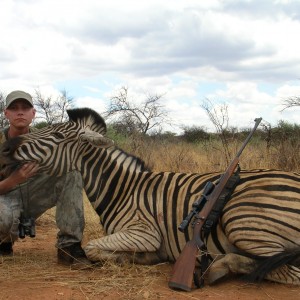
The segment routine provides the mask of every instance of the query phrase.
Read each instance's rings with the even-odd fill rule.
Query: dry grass
[[[148,298],[147,295],[154,294],[158,283],[166,283],[166,274],[162,272],[158,266],[143,266],[131,265],[119,266],[115,264],[107,263],[102,266],[87,270],[74,270],[58,265],[51,261],[49,263],[49,257],[41,251],[29,249],[20,255],[16,255],[12,258],[3,260],[1,264],[1,282],[17,282],[21,285],[34,287],[36,289],[46,287],[50,285],[59,287],[66,286],[81,295],[83,299],[101,299],[110,296],[114,299],[118,298],[127,299],[137,299]]]
[[[146,296],[155,293],[155,287],[159,281],[166,283],[165,275],[159,270],[159,266],[145,266],[127,265],[121,267],[115,264],[111,264],[107,263],[100,267],[96,267],[91,270],[77,271],[79,270],[72,270],[49,263],[48,259],[39,251],[24,253],[10,260],[6,259],[2,262],[1,271],[1,281],[14,281],[26,286],[30,285],[36,289],[48,286],[67,286],[73,290],[77,290],[85,299],[94,299],[94,297],[100,299],[114,295],[111,299],[121,297],[124,299],[136,299],[149,298]]]
[[[224,172],[229,163],[226,161],[224,151],[220,142],[216,141],[195,144],[183,143],[173,143],[148,141],[140,144],[138,148],[132,149],[130,143],[123,145],[123,149],[143,159],[150,168],[154,171],[164,171],[205,173],[208,172]],[[286,143],[269,147],[265,141],[258,141],[254,139],[247,146],[244,150],[240,158],[240,164],[242,169],[280,169],[290,171],[299,172],[300,168],[300,143],[293,145]],[[228,145],[231,159],[233,159],[243,143],[235,141]]]
[[[216,143],[209,145],[202,144],[196,145],[184,143],[182,144],[169,144],[143,145],[143,150],[138,150],[147,153],[143,156],[138,155],[136,152],[128,150],[127,151],[142,158],[149,167],[154,171],[168,171],[192,173],[220,172],[224,172],[229,163],[226,160],[222,149],[220,145]],[[255,145],[249,144],[243,152],[240,158],[240,162],[242,169],[274,168],[278,170],[280,160],[277,153],[268,151],[264,145]],[[232,144],[230,146],[231,160],[236,155],[241,145],[239,144]],[[292,164],[294,170],[298,165]]]

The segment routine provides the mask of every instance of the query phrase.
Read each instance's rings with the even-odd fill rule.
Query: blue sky
[[[251,1],[221,0],[202,1],[198,0],[147,0],[114,0],[108,1],[86,0],[1,0],[0,31],[3,40],[0,46],[0,91],[6,93],[18,88],[32,93],[38,87],[44,95],[55,96],[59,90],[66,89],[77,107],[92,107],[100,113],[106,109],[110,98],[123,86],[129,87],[129,98],[138,103],[144,100],[147,94],[163,94],[163,102],[172,122],[172,127],[166,125],[164,129],[180,133],[182,126],[202,126],[209,129],[213,127],[201,105],[208,98],[216,105],[228,105],[229,126],[252,127],[254,118],[260,117],[275,126],[280,119],[299,124],[299,107],[282,111],[282,101],[288,97],[300,95],[300,45],[299,41],[300,23],[300,1],[278,0],[255,0]]]

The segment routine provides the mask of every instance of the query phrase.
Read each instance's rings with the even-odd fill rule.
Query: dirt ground
[[[100,266],[87,270],[73,270],[69,267],[58,265],[56,261],[56,250],[55,246],[57,230],[54,221],[42,220],[37,221],[35,238],[28,237],[15,243],[13,257],[0,257],[0,299],[16,300],[15,299],[25,300],[29,299],[48,300],[110,299],[218,299],[226,300],[231,299],[249,299],[253,300],[266,299],[300,299],[300,287],[265,282],[261,284],[252,284],[234,279],[214,286],[206,286],[201,289],[196,289],[191,292],[179,292],[169,289],[167,283],[173,265],[165,264],[154,266],[141,266],[133,265],[122,267],[111,264]]]

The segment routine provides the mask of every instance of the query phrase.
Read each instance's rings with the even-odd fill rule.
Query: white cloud
[[[91,108],[99,112],[103,112],[107,109],[106,104],[106,100],[100,99],[101,98],[87,97],[81,97],[74,99],[74,100],[76,107],[80,108],[87,107]]]
[[[300,95],[300,84],[290,82],[299,78],[300,66],[298,37],[300,30],[300,1],[240,1],[158,0],[146,1],[124,0],[105,1],[91,0],[83,2],[78,0],[29,0],[3,0],[1,4],[0,17],[0,33],[3,38],[0,47],[0,91],[7,93],[13,89],[24,89],[32,92],[38,87],[52,94],[63,86],[75,98],[78,106],[89,106],[103,112],[105,104],[114,91],[122,86],[128,86],[133,97],[138,101],[144,100],[145,94],[163,94],[166,107],[170,110],[170,115],[178,124],[206,126],[209,122],[200,104],[207,97],[228,103],[230,118],[234,126],[238,125],[242,127],[250,120],[260,114],[275,124],[280,118],[298,122],[299,109],[287,110],[280,113],[282,100],[289,96]]]

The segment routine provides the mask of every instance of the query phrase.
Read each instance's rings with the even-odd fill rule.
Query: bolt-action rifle
[[[200,249],[203,248],[204,244],[201,237],[201,231],[206,220],[220,196],[226,185],[239,163],[239,157],[254,133],[263,118],[257,118],[255,121],[255,125],[235,157],[231,162],[223,175],[220,178],[216,184],[209,182],[206,185],[200,199],[193,204],[193,208],[192,210],[179,226],[179,231],[184,231],[194,217],[195,220],[193,230],[193,238],[187,242],[174,265],[172,274],[169,283],[169,288],[186,291],[191,291],[192,287],[197,256]]]

